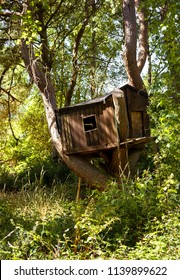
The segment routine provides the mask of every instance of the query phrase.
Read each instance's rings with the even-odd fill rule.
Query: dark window
[[[84,126],[85,133],[86,132],[93,130],[97,128],[96,119],[95,115],[93,115],[83,118]]]

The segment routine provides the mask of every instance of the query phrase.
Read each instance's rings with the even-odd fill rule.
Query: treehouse
[[[142,90],[140,91],[129,85],[125,85],[119,89],[116,89],[104,96],[98,98],[56,110],[56,118],[59,131],[62,137],[62,143],[64,152],[68,155],[75,154],[91,157],[103,157],[107,165],[111,165],[112,169],[118,169],[119,163],[117,163],[117,151],[120,151],[121,170],[124,169],[128,161],[128,155],[129,149],[132,154],[132,147],[136,149],[144,143],[148,142],[150,138],[149,119],[147,112],[148,101],[148,97],[146,92]]]

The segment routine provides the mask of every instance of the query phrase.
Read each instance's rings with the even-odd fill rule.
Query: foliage
[[[54,186],[51,190],[44,187],[40,187],[40,181],[36,181],[36,187],[33,183],[33,185],[16,193],[1,192],[1,228],[0,257],[4,259],[94,259],[98,258],[107,259],[111,258],[122,259],[176,259],[180,258],[179,245],[179,211],[178,207],[179,195],[177,191],[177,182],[171,178],[165,180],[158,174],[153,178],[151,174],[146,172],[142,179],[138,178],[131,182],[124,182],[122,191],[116,183],[111,183],[105,192],[100,193],[96,190],[86,191],[84,199],[79,201],[78,203],[69,198],[69,193],[70,185],[61,184]],[[162,185],[157,185],[160,180]],[[71,186],[74,193],[74,185]]]
[[[149,233],[147,233],[141,241],[137,243],[135,249],[131,251],[128,255],[129,259],[141,259],[143,255],[143,259],[151,260],[166,259],[175,260],[179,259],[180,253],[180,236],[179,231],[180,229],[179,218],[180,220],[179,211],[170,212],[162,216],[160,221],[155,217],[147,226]]]
[[[157,162],[160,168],[160,172],[164,173],[165,176],[172,174],[178,180],[180,180],[179,173],[178,171],[180,167],[180,150],[179,146],[180,140],[179,132],[180,126],[179,120],[180,114],[179,115],[180,109],[180,94],[178,91],[178,80],[176,84],[173,83],[174,76],[170,75],[166,73],[162,73],[158,80],[154,80],[153,84],[149,89],[150,97],[151,105],[150,103],[149,113],[151,117],[152,134],[158,137],[156,139],[156,144],[158,148],[158,153],[156,158]]]
[[[63,106],[70,83],[73,68],[72,57],[74,46],[85,15],[84,9],[86,1],[49,1],[31,1],[34,8],[21,18],[21,11],[14,1],[4,1],[4,7],[1,6],[1,14],[12,11],[11,18],[4,16],[0,25],[1,48],[0,67],[0,115],[1,119],[0,138],[0,259],[113,259],[180,259],[179,231],[180,161],[179,84],[179,2],[162,0],[158,2],[153,0],[144,1],[148,8],[149,34],[149,49],[152,61],[151,82],[148,87],[150,98],[151,132],[156,138],[157,153],[147,149],[147,156],[142,159],[138,175],[132,180],[124,180],[121,187],[112,181],[106,191],[102,193],[86,188],[80,192],[83,197],[77,204],[75,201],[77,180],[59,159],[52,159],[52,148],[41,99],[22,65],[18,44],[22,38],[29,38],[28,43],[34,42],[36,59],[40,62],[44,53],[48,54],[47,61],[56,90],[58,106]],[[87,98],[104,93],[121,82],[125,77],[121,56],[123,42],[121,10],[117,1],[101,1],[101,5],[90,19],[84,32],[78,52],[78,77],[72,101],[76,103]],[[48,38],[45,53],[43,47],[43,27],[46,27]],[[40,8],[45,10],[43,21],[38,17]],[[24,25],[20,27],[20,20]]]
[[[13,189],[20,189],[25,185],[34,182],[39,178],[42,182],[39,186],[51,186],[54,181],[64,182],[70,175],[69,169],[58,159],[52,157],[52,149],[47,126],[44,115],[43,107],[38,94],[32,90],[30,94],[20,106],[16,109],[16,113],[11,120],[11,124],[13,128],[13,132],[18,140],[14,139],[14,138],[8,124],[5,125],[1,145],[1,150],[0,155],[1,155],[0,178],[0,188]]]

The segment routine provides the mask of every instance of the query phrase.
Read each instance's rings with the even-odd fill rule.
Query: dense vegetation
[[[40,178],[33,182],[29,181],[17,192],[13,192],[1,191],[1,235],[0,256],[4,259],[92,259],[100,258],[105,259],[117,258],[118,259],[179,259],[180,255],[179,238],[179,204],[178,185],[172,173],[169,177],[158,174],[152,174],[146,171],[142,178],[138,178],[134,181],[124,182],[123,190],[118,187],[115,183],[110,183],[109,189],[103,193],[86,189],[81,193],[82,198],[79,202],[75,202],[75,184],[71,181],[62,184],[57,182],[49,189],[42,184],[43,178],[43,172]]]
[[[143,77],[150,99],[149,113],[151,117],[151,134],[157,137],[154,145],[148,145],[139,163],[135,178],[124,178],[121,187],[113,178],[104,192],[91,188],[82,180],[80,198],[76,198],[78,179],[57,155],[52,147],[42,101],[39,91],[25,70],[19,50],[19,42],[28,35],[29,43],[33,42],[37,59],[47,53],[53,81],[55,87],[58,106],[64,106],[69,92],[73,92],[71,102],[74,103],[103,94],[126,81],[126,70],[122,63],[121,54],[123,49],[122,14],[118,1],[107,0],[96,6],[83,30],[81,24],[87,15],[84,11],[86,1],[43,1],[46,11],[45,20],[48,32],[49,51],[44,53],[40,22],[40,18],[33,22],[30,9],[23,17],[23,24],[19,28],[18,9],[24,1],[15,1],[11,16],[12,1],[7,1],[1,8],[0,48],[1,52],[0,61],[0,115],[1,119],[0,134],[0,259],[7,259],[127,259],[180,259],[180,253],[180,171],[180,120],[179,40],[179,1],[158,1],[151,0],[145,1],[147,6],[149,26],[149,66]],[[78,72],[75,73],[73,52],[74,46],[78,41]],[[77,75],[74,89],[71,88],[73,75]],[[37,10],[42,8],[40,0]],[[83,36],[78,40],[81,31]]]

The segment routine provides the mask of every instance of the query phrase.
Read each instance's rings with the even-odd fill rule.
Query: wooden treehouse
[[[146,143],[152,139],[150,136],[149,122],[149,118],[147,113],[148,99],[147,93],[143,90],[139,91],[127,84],[119,89],[114,90],[105,96],[60,109],[56,111],[56,117],[59,131],[62,137],[62,141],[64,152],[68,155],[74,154],[89,158],[101,158],[104,160],[100,163],[106,170],[108,172],[116,176],[120,176],[122,174],[128,174],[131,169],[135,166],[139,158],[140,153]]]

